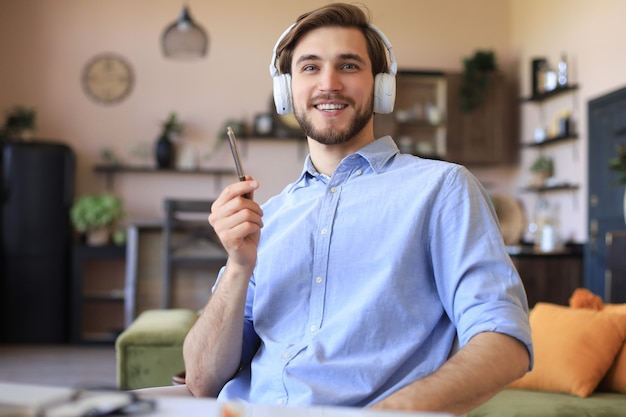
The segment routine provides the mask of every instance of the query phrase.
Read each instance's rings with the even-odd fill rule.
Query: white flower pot
[[[101,246],[105,245],[109,243],[110,234],[110,230],[105,227],[101,227],[103,228],[94,229],[87,232],[87,244],[91,246]]]

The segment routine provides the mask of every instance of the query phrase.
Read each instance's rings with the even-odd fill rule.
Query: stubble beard
[[[332,126],[327,127],[323,129],[317,129],[313,124],[312,120],[307,114],[306,109],[295,109],[295,116],[304,134],[308,137],[324,145],[335,145],[345,143],[349,141],[360,132],[361,132],[373,116],[373,97],[369,97],[371,98],[359,109],[346,129],[339,130]],[[339,98],[336,96],[327,96],[326,99]],[[354,101],[346,100],[352,104]]]

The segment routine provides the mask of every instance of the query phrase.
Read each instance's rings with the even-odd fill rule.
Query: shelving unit
[[[401,70],[396,77],[396,100],[393,114],[375,116],[375,126],[377,138],[383,134],[391,134],[401,151],[428,158],[443,159],[446,153],[447,124],[446,119],[447,107],[447,83],[444,72],[433,71]]]
[[[119,165],[96,165],[92,168],[94,172],[106,174],[106,185],[109,190],[113,187],[113,179],[115,174],[169,174],[192,175],[211,175],[215,176],[216,183],[216,187],[219,188],[219,182],[223,176],[231,176],[236,175],[235,170],[231,169],[198,168],[192,170],[174,169],[176,168],[164,169],[160,169],[152,167],[131,166]]]
[[[544,103],[548,101],[567,94],[574,94],[580,87],[576,84],[557,87],[553,90],[535,95],[530,97],[521,99],[521,103],[531,103],[539,106],[541,125],[546,126],[546,116],[543,107]],[[550,135],[543,140],[539,141],[531,141],[522,143],[522,148],[534,148],[542,153],[546,148],[560,146],[568,142],[572,142],[579,139],[578,132],[568,131],[564,133],[560,132],[556,134]],[[531,192],[544,193],[554,191],[575,191],[579,189],[579,184],[559,183],[558,185],[552,186],[531,186],[523,188],[522,191]],[[575,105],[573,97],[571,109],[574,109]],[[572,128],[570,119],[570,125],[568,130]]]
[[[124,269],[125,265],[126,247],[110,245],[102,246],[88,246],[84,244],[76,244],[73,248],[72,290],[71,343],[113,343],[119,332],[124,329],[124,305],[126,298]]]

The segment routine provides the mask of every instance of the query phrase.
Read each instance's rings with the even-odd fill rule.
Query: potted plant
[[[85,195],[77,199],[71,207],[70,218],[73,225],[78,232],[86,234],[87,239],[87,243],[94,246],[108,244],[111,232],[114,225],[125,214],[123,207],[122,200],[118,197],[110,193],[104,193],[96,195]]]
[[[474,56],[463,59],[464,70],[461,82],[460,91],[460,97],[461,107],[464,112],[469,113],[481,104],[483,99],[484,93],[488,86],[488,75],[497,70],[495,55],[494,51],[475,51]]]
[[[179,121],[175,112],[172,112],[165,121],[161,125],[162,129],[155,147],[155,153],[157,165],[158,168],[163,169],[171,168],[175,158],[174,146],[171,140],[171,136],[183,134],[184,124]]]
[[[36,125],[36,112],[34,108],[17,105],[12,108],[6,115],[5,125],[2,134],[2,138],[4,141],[29,139],[31,137]]]
[[[548,178],[552,177],[554,173],[554,163],[552,158],[544,155],[539,155],[530,167],[529,170],[533,173],[535,177],[533,181],[533,185],[538,186],[543,186]]]

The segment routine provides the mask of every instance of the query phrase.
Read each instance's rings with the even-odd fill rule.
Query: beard
[[[295,109],[295,116],[304,134],[308,137],[324,145],[335,145],[348,142],[362,130],[373,116],[373,96],[360,108],[356,110],[356,114],[352,119],[349,125],[344,130],[339,130],[332,125],[323,129],[319,129],[314,126],[311,119],[303,109]],[[312,101],[322,98],[327,100],[340,99],[352,105],[355,101],[337,94],[331,94],[315,97]]]

